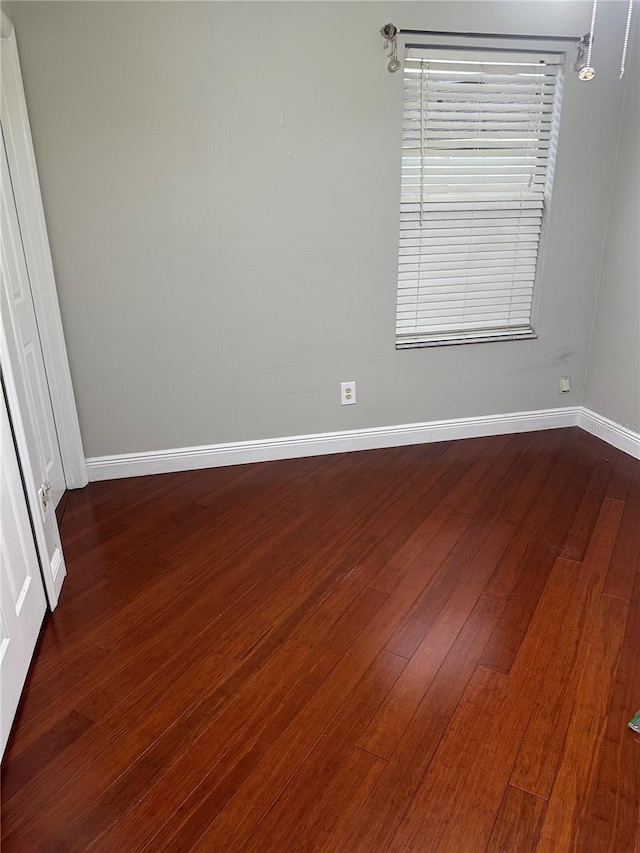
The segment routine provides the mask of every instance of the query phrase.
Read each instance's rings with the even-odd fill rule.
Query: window
[[[401,206],[396,345],[401,348],[438,344],[534,337],[533,303],[540,245],[551,188],[564,54],[506,50],[432,49],[408,46],[405,60]]]

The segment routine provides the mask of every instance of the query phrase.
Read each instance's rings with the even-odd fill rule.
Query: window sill
[[[464,337],[457,337],[433,339],[422,339],[418,338],[396,339],[396,349],[401,350],[418,348],[485,343],[538,339],[537,333],[532,330],[531,331],[511,334],[489,335],[483,335]]]

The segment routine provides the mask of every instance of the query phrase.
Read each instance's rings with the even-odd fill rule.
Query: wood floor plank
[[[246,704],[244,721],[236,704],[226,705],[203,731],[199,739],[172,764],[158,780],[132,808],[120,816],[117,825],[98,841],[101,849],[110,850],[151,839],[169,823],[168,832],[172,831],[173,821],[186,819],[194,809],[204,806],[211,821],[234,794],[236,786],[251,774],[253,768],[273,745],[272,741],[289,728],[299,735],[290,723],[321,687],[334,668],[385,601],[386,595],[368,589],[355,601],[337,626],[338,630],[327,638],[320,655],[302,671],[292,669],[285,678],[283,673],[277,676],[277,666],[265,673],[264,680],[274,680],[274,685],[260,696],[250,695],[252,701]],[[314,719],[319,731],[308,725],[304,733],[313,743],[328,721],[326,709]],[[176,810],[159,827],[158,810],[172,804]],[[332,695],[333,703],[342,695],[340,685]]]
[[[420,528],[422,537],[430,530],[434,533],[455,514],[455,509],[458,505],[483,477],[502,450],[503,443],[488,439],[477,442],[462,442],[447,455],[438,469],[439,475],[433,480],[427,493],[413,505],[400,524],[391,529],[386,539],[386,547],[379,552],[379,570],[375,583],[376,588],[391,593],[403,576],[403,563],[397,556],[399,550],[408,544],[406,535],[402,531],[409,529],[413,532]]]
[[[437,749],[475,672],[483,649],[504,607],[504,600],[490,592],[481,597],[457,638],[390,757],[378,783],[364,802],[360,813],[354,818],[342,843],[345,850],[375,851],[388,848],[402,817],[414,796]]]
[[[597,520],[604,497],[608,495],[609,485],[620,458],[623,454],[605,445],[599,447],[594,466],[582,501],[568,533],[560,556],[570,559],[582,561],[594,527]],[[618,471],[618,492],[623,486],[620,475]]]
[[[452,519],[453,509],[474,486],[476,481],[492,463],[482,454],[480,464],[472,466],[464,478],[464,484],[459,481],[450,489],[445,498],[434,506],[431,498],[426,502],[427,494],[440,475],[432,468],[422,468],[414,463],[411,472],[403,482],[403,489],[385,506],[384,511],[370,516],[369,526],[378,538],[375,547],[361,559],[345,581],[313,611],[302,619],[294,636],[299,642],[313,644],[317,626],[326,624],[327,619],[335,618],[344,608],[340,603],[357,594],[367,585],[391,593],[411,562],[427,554],[427,561],[423,564],[426,571],[439,563],[438,553],[443,553],[453,546],[464,527],[464,522]],[[432,456],[438,460],[445,454],[441,451]],[[447,457],[454,451],[447,442]],[[454,536],[448,545],[448,532]],[[452,526],[446,527],[451,520]]]
[[[555,481],[554,476],[557,467],[562,467],[562,461],[566,454],[568,437],[565,430],[551,430],[540,435],[527,452],[535,455],[535,462],[524,475],[517,487],[509,497],[500,513],[500,517],[505,521],[509,521],[517,525],[522,525],[530,514],[531,509],[542,489],[546,487],[547,481],[552,489]]]
[[[542,798],[548,798],[555,777],[571,716],[575,709],[575,699],[583,662],[590,653],[591,643],[590,629],[600,603],[608,572],[621,531],[621,521],[624,517],[624,505],[618,501],[605,499],[599,521],[582,569],[583,583],[577,588],[569,603],[557,640],[557,653],[551,661],[542,691],[531,716],[511,778],[512,783]]]
[[[284,736],[275,742],[270,753],[271,772],[270,787],[266,787],[261,777],[250,777],[237,796],[233,797],[207,833],[207,839],[213,848],[226,849],[229,844],[243,844],[247,827],[269,809],[275,793],[273,789],[277,779],[279,787],[286,784],[317,738],[316,727],[325,720],[327,704],[333,708],[335,694],[347,695],[365,670],[382,650],[394,624],[406,612],[427,582],[419,565],[410,567],[406,576],[359,637],[347,654],[339,663],[299,716],[296,726],[288,729]]]
[[[202,557],[202,536],[205,531],[215,537],[222,528],[222,522],[236,501],[241,501],[242,495],[237,486],[229,485],[217,492],[220,502],[216,504],[216,509],[221,515],[212,522],[201,512],[189,521],[178,524],[171,524],[167,530],[161,529],[146,548],[140,548],[134,532],[129,531],[127,540],[112,543],[113,556],[105,555],[99,558],[93,552],[75,561],[76,573],[70,581],[69,604],[77,595],[81,595],[82,607],[57,610],[51,620],[57,633],[64,632],[66,641],[60,656],[76,654],[75,649],[69,647],[68,638],[74,635],[74,628],[86,634],[87,617],[92,615],[93,629],[101,632],[101,641],[104,646],[104,638],[101,631],[101,622],[113,616],[110,612],[104,613],[105,594],[115,595],[122,590],[122,600],[129,601],[139,588],[144,590],[151,580],[156,580],[154,568],[159,565],[170,566],[172,561],[158,562],[165,550],[162,546],[173,542],[181,545],[181,562],[186,563],[194,554]],[[107,577],[87,584],[86,577],[92,567],[94,571],[101,567]],[[279,495],[275,495],[273,503],[284,519],[291,510],[291,503],[281,505]],[[57,662],[58,657],[47,650],[47,642],[54,631],[44,632],[42,647],[49,657]],[[184,541],[193,543],[190,554],[184,552]],[[78,612],[82,612],[85,622],[79,622]],[[256,491],[260,494],[260,482],[255,483]],[[245,505],[251,518],[251,505]],[[261,472],[254,472],[252,482],[258,476]],[[255,522],[259,521],[259,516],[251,519]],[[241,487],[246,490],[247,483]],[[273,520],[278,523],[277,515]]]
[[[367,585],[391,594],[409,567],[417,560],[421,561],[424,573],[428,576],[454,546],[467,528],[468,522],[457,517],[450,510],[473,485],[480,473],[491,463],[483,455],[480,470],[473,466],[474,470],[464,477],[464,488],[458,481],[449,492],[446,499],[434,508],[431,502],[425,506],[426,493],[437,479],[435,472],[418,468],[419,480],[414,483],[411,475],[404,481],[401,496],[390,502],[384,510],[371,516],[367,526],[379,537],[377,543],[354,568],[346,583],[341,583],[335,595],[324,600],[317,610],[313,610],[301,619],[294,635],[297,641],[313,645],[317,627],[324,628],[328,619],[335,618],[344,608],[340,603],[350,595],[355,596]]]
[[[575,704],[559,768],[556,776],[536,851],[554,851],[571,848],[585,824],[589,795],[597,781],[598,757],[605,733],[609,699],[608,694],[618,658],[623,637],[624,619],[629,605],[617,599],[603,597],[595,619],[590,627],[590,641],[578,686]],[[596,850],[589,837],[585,850]]]
[[[548,799],[556,773],[575,700],[575,693],[580,671],[580,655],[584,653],[583,643],[584,625],[583,609],[587,591],[579,587],[575,592],[566,613],[556,641],[556,653],[551,660],[547,671],[543,688],[533,708],[511,777],[511,784],[540,798]]]
[[[478,516],[465,532],[458,543],[444,562],[439,571],[439,587],[428,586],[388,645],[389,651],[409,657],[415,652],[440,608],[458,581],[462,572],[469,572],[468,568],[492,532],[496,522],[503,521],[503,531],[510,522],[503,518],[505,509],[510,513],[510,489],[521,482],[522,472],[518,465],[514,464],[508,478],[500,474],[501,486],[499,499],[490,502],[485,500],[482,509],[478,509]],[[516,528],[513,523],[510,528],[514,533]],[[458,517],[457,507],[455,513]]]
[[[488,534],[487,530],[470,529],[470,520],[453,516],[422,558],[425,576],[429,578],[429,582],[401,624],[387,644],[387,650],[406,658],[411,658],[419,647],[425,635],[456,586],[464,567],[475,555],[482,542]]]
[[[318,796],[317,802],[309,804],[305,809],[302,820],[297,828],[288,849],[301,851],[314,850],[337,850],[331,836],[339,836],[349,818],[380,774],[384,766],[384,761],[364,751],[354,748],[340,769],[328,785]],[[259,828],[248,843],[256,852],[265,850],[262,833]]]
[[[383,773],[380,782],[364,801],[361,812],[350,824],[344,848],[375,851],[389,844],[403,814],[410,802],[473,674],[486,643],[498,621],[518,574],[520,560],[532,534],[544,529],[553,511],[553,501],[543,500],[527,516],[527,523],[515,539],[470,616],[422,701]],[[551,472],[548,488],[552,494],[561,489],[571,475],[573,467],[554,466]]]
[[[90,626],[89,635],[98,637],[107,644],[126,643],[127,654],[112,653],[104,664],[93,668],[93,680],[80,678],[72,666],[60,666],[61,679],[67,682],[65,693],[55,689],[55,668],[48,679],[49,691],[46,695],[35,681],[28,684],[25,697],[25,708],[31,710],[29,717],[18,719],[18,725],[25,730],[24,745],[47,730],[57,715],[63,716],[70,702],[79,707],[86,697],[110,683],[119,691],[133,690],[148,671],[149,666],[159,665],[167,656],[172,654],[174,645],[192,634],[194,624],[204,624],[220,615],[210,597],[224,610],[224,602],[234,599],[240,589],[252,586],[257,582],[247,561],[245,574],[239,576],[230,572],[221,576],[218,584],[208,590],[208,595],[203,595],[197,581],[197,572],[188,570],[188,579],[180,589],[180,596],[189,597],[189,603],[179,607],[175,606],[178,595],[171,596],[171,590],[167,589],[164,596],[159,596],[156,583],[152,587],[156,595],[151,597],[153,619],[149,616],[142,601],[130,601],[113,613],[109,621]],[[275,528],[273,547],[287,535],[287,527]],[[82,647],[76,652],[81,659],[85,652]],[[136,636],[136,644],[130,644],[131,636]],[[96,714],[95,703],[92,708],[92,716]],[[71,662],[73,658],[66,657],[62,660]],[[203,578],[207,564],[202,568]]]
[[[546,801],[512,785],[509,785],[501,806],[489,843],[486,849],[486,853],[534,853],[540,829],[547,805]]]
[[[75,777],[44,806],[38,820],[24,835],[25,842],[35,850],[49,843],[62,848],[84,849],[137,801],[205,730],[216,710],[224,703],[228,686],[224,681],[230,662],[223,663],[217,655],[206,660],[213,672],[177,686],[155,712],[150,713],[144,725],[128,729],[128,738],[116,754],[103,751],[95,761],[85,767],[80,779]],[[259,696],[267,698],[279,689],[278,672],[297,669],[308,656],[307,650],[286,645],[270,658],[267,666],[257,671],[234,698],[234,708],[254,707]]]
[[[584,818],[576,828],[576,846],[580,849],[599,851],[603,853],[635,853],[639,839],[635,837],[634,828],[640,818],[640,738],[635,738],[627,726],[630,716],[640,709],[640,668],[638,664],[638,650],[640,646],[640,607],[630,606],[621,651],[613,682],[602,746],[597,756],[597,769],[584,809]],[[640,598],[640,573],[637,573],[632,601],[637,602]]]
[[[622,500],[626,500],[629,494],[633,477],[635,465],[635,461],[627,454],[623,452],[619,452],[607,487],[606,496],[612,498]]]
[[[611,447],[596,437],[576,427],[573,427],[562,431],[567,434],[569,441],[566,457],[567,461],[576,464],[584,464],[592,467],[596,464],[603,454],[609,452]]]
[[[70,747],[95,724],[93,720],[73,710],[40,739],[34,742],[30,747],[12,761],[3,762],[2,773],[2,796],[4,802],[8,801],[14,796],[30,781],[47,766]]]
[[[640,742],[625,725],[640,705],[640,462],[575,427],[96,483],[67,495],[61,527],[68,573],[59,607],[46,619],[2,768],[2,853],[182,851],[345,853],[569,850],[635,853],[640,846]]]
[[[357,737],[384,699],[406,666],[406,660],[383,650],[365,674],[323,733],[322,739],[318,741],[255,830],[247,845],[249,850],[282,849],[292,848],[305,849],[305,834],[313,840],[313,822],[324,814],[324,819],[331,823],[338,816],[334,810],[336,806],[336,795],[342,785],[350,782],[348,772],[352,772],[347,763]],[[184,841],[184,827],[177,837]]]
[[[150,635],[149,648],[145,649],[139,630],[137,635],[138,645],[135,649],[137,657],[141,664],[143,673],[145,667],[152,664],[153,655],[158,655],[158,661],[162,662],[164,654],[160,640],[170,643],[175,642],[176,637],[169,634],[162,634],[159,639],[153,632],[153,626],[145,625],[145,629],[149,631]],[[187,610],[180,617],[185,624],[185,628],[191,633],[193,623],[199,624],[196,614]],[[206,601],[195,587],[193,594],[197,601],[197,606],[202,614],[199,618],[208,616],[208,609]],[[122,613],[118,613],[117,618],[119,629],[126,638],[127,635],[127,624]],[[122,673],[118,674],[116,669],[117,679],[111,678],[111,680],[117,682],[115,689],[122,692],[126,685],[126,680],[123,680]],[[139,682],[140,674],[135,672],[129,673],[133,680],[131,684],[135,685]],[[97,712],[94,701],[89,712],[93,717]],[[94,669],[95,682],[100,673]],[[128,670],[130,670],[129,659],[123,662],[127,664]],[[256,579],[252,578],[250,583],[255,585]],[[254,550],[252,555],[255,557],[259,553]],[[131,611],[135,614],[136,608],[132,606]],[[238,590],[232,582],[231,588]],[[145,611],[140,611],[141,616]],[[105,638],[101,637],[103,643]],[[66,700],[70,698],[67,695]],[[77,695],[75,700],[78,701]],[[168,602],[171,604],[172,600]]]
[[[435,850],[446,827],[448,816],[457,800],[466,796],[466,782],[469,770],[474,764],[498,708],[507,678],[505,674],[477,666],[459,702],[427,768],[419,789],[419,795],[425,806],[421,816],[422,850]],[[406,850],[408,840],[404,833],[404,822],[400,822],[398,833],[390,843],[389,850]]]
[[[580,468],[555,503],[549,523],[545,527],[545,534],[533,542],[525,558],[518,583],[515,588],[502,618],[486,648],[482,660],[482,665],[509,672],[528,627],[532,615],[552,569],[555,559],[561,551],[564,540],[580,504],[588,472]]]
[[[151,585],[144,597],[126,601],[125,606],[111,615],[110,621],[101,620],[93,624],[85,639],[98,638],[102,645],[116,645],[130,637],[130,624],[138,621],[145,608],[152,607],[158,614],[152,622],[148,608],[143,629],[138,628],[136,654],[143,670],[149,663],[149,657],[163,655],[162,642],[175,642],[175,635],[167,632],[157,637],[156,621],[168,628],[177,617],[189,631],[192,624],[197,624],[202,617],[192,612],[193,608],[206,616],[210,606],[202,595],[198,578],[206,574],[212,578],[217,575],[209,567],[208,558],[202,559],[201,553],[196,551],[195,562],[185,561],[180,566],[181,572],[188,578],[179,582],[179,596],[175,592],[177,582],[173,572],[161,578],[160,582]],[[278,549],[288,534],[286,525],[300,525],[305,520],[301,515],[290,518],[286,503],[278,523],[272,524],[274,516],[265,517],[262,524],[253,523],[251,534],[244,537],[241,546],[231,538],[228,544],[227,560],[234,565],[234,574],[226,574],[213,590],[215,599],[223,599],[226,589],[228,595],[238,598],[243,590],[254,586],[259,582],[251,568],[253,561],[263,555],[266,559],[268,548]],[[46,709],[37,720],[28,721],[31,736],[38,732],[39,724],[47,727],[53,711],[50,700],[41,681],[28,685],[23,708],[33,716],[34,706],[30,699],[32,686],[41,705]],[[237,577],[244,551],[246,571],[242,588],[238,586]],[[50,688],[56,695],[60,693],[56,670],[50,672]],[[76,668],[62,670],[71,683],[78,682]],[[136,685],[140,675],[128,665],[128,676]],[[70,645],[67,657],[84,653]],[[121,673],[118,677],[119,689],[124,691],[126,684]],[[313,533],[309,547],[314,548],[317,537]],[[111,674],[112,667],[104,667],[105,677]],[[65,705],[69,700],[69,693],[61,700]],[[219,563],[222,559],[222,553],[218,553],[216,558]],[[97,681],[101,671],[93,671]],[[132,566],[129,560],[129,568],[135,570],[137,563]],[[222,543],[226,540],[223,536],[218,539]],[[56,631],[55,621],[51,628]],[[179,597],[183,598],[181,607]]]
[[[487,538],[484,546],[468,566],[468,572],[463,580],[459,580],[447,601],[440,609],[429,630],[413,655],[405,671],[359,741],[359,746],[383,758],[388,758],[398,742],[432,683],[477,603],[488,580],[514,534],[514,527],[509,524],[498,524]],[[393,649],[393,643],[389,643],[387,649]]]
[[[470,843],[480,850],[488,843],[492,827],[491,815],[497,811],[512,773],[536,698],[544,691],[545,681],[559,632],[579,580],[579,564],[557,559],[510,673],[503,695],[503,706],[487,736],[486,744],[469,779],[470,793],[464,802],[458,802],[452,813],[439,849],[454,850],[464,843]],[[606,499],[587,557],[597,566],[595,590],[587,602],[595,602],[599,599],[598,586],[602,584],[620,523],[622,508],[621,502]],[[463,838],[465,824],[471,825],[468,835]],[[485,766],[492,767],[491,774],[486,774]],[[411,804],[414,814],[418,799]],[[420,837],[417,826],[413,837]],[[549,821],[549,810],[544,821]]]
[[[128,559],[142,551],[146,547],[155,545],[157,537],[163,533],[166,528],[171,526],[170,518],[177,505],[174,501],[169,501],[168,511],[154,514],[153,501],[142,503],[147,512],[140,512],[141,523],[124,529],[83,551],[75,561],[78,571],[69,590],[70,599],[93,587],[94,583],[104,577],[105,568],[111,568],[115,559],[121,565]],[[272,489],[279,479],[272,466],[268,465],[237,476],[214,492],[215,502],[222,514],[246,496],[252,500]],[[199,504],[203,505],[208,493],[207,478],[202,476],[192,478],[169,494],[172,499],[187,494],[189,504]],[[200,525],[208,523],[204,514],[200,521]],[[136,512],[140,511],[138,503]]]
[[[192,590],[191,596],[196,600],[196,605],[202,613],[206,613],[206,601],[201,601],[202,597],[199,592],[196,573],[190,571],[189,583],[188,585]],[[123,612],[115,614],[114,624],[118,625],[118,631],[125,639],[129,632],[125,615]],[[245,537],[248,541],[245,548],[251,553],[251,560],[258,559],[261,549],[252,548],[252,541],[251,537]],[[144,650],[144,645],[141,643],[138,653],[138,658],[144,666],[150,652]],[[136,615],[140,610],[141,602],[139,598],[137,602],[131,602],[130,611],[134,620],[136,619]],[[170,608],[175,604],[175,594],[172,598],[171,593],[172,587],[176,584],[172,583],[167,589],[167,607]],[[94,627],[95,631],[100,633],[100,639],[102,643],[108,642],[105,636],[104,624]],[[154,636],[154,625],[149,625],[147,619],[144,629],[152,639]],[[239,553],[236,544],[232,549],[229,558],[234,560],[236,564]],[[260,537],[264,538],[264,534],[255,524],[252,533],[259,541]],[[154,586],[150,591],[155,600],[155,605],[157,608],[158,591],[158,587]],[[160,650],[155,647],[157,644],[157,638],[152,640],[152,654],[157,654]],[[47,710],[48,715],[42,724],[46,725],[51,713],[50,705]],[[196,621],[195,614],[190,614],[187,608],[186,616],[192,616],[191,622]],[[167,618],[170,618],[170,611],[163,618],[165,626],[167,623]],[[257,579],[253,574],[250,585],[257,583]],[[30,725],[31,733],[33,733],[34,726]],[[136,674],[132,673],[133,679],[137,678]],[[185,585],[181,583],[181,592]],[[140,637],[140,629],[138,629],[138,636]],[[172,607],[179,612],[179,608]],[[91,712],[96,712],[94,707]],[[69,674],[73,678],[73,672]],[[279,530],[276,525],[275,530]],[[188,568],[188,565],[182,568]]]
[[[626,601],[630,600],[638,572],[640,572],[640,500],[627,500],[625,505],[618,538],[615,544],[611,558],[603,590],[604,594],[620,598]]]
[[[231,624],[223,629],[215,650],[233,657],[243,657],[260,637],[273,630],[277,631],[293,609],[300,606],[306,614],[332,585],[351,571],[357,563],[363,561],[378,543],[378,536],[374,534],[377,519],[384,515],[400,481],[406,484],[408,467],[412,465],[412,454],[406,453],[406,465],[396,467],[392,472],[385,473],[384,479],[360,480],[352,501],[342,507],[340,512],[335,506],[322,527],[323,514],[318,511],[299,537],[299,552],[296,558],[297,571],[276,589],[270,598],[264,584],[254,587],[252,596],[244,596],[234,614],[230,609],[225,615],[225,621]],[[309,557],[304,561],[300,540],[306,533],[309,537]],[[362,513],[361,489],[368,489],[370,496],[366,514]],[[324,564],[327,570],[321,583],[317,581],[319,562]],[[374,484],[378,493],[371,494]],[[336,552],[341,557],[336,565]]]
[[[563,558],[582,561],[605,496],[592,491],[587,491],[583,497],[560,554]]]
[[[483,849],[488,844],[496,814],[500,807],[523,734],[537,693],[543,681],[555,642],[555,637],[577,580],[576,566],[557,562],[535,612],[535,620],[518,655],[502,693],[501,705],[485,735],[483,743],[476,760],[467,775],[466,797],[457,799],[450,812],[447,804],[446,824],[437,850]],[[421,812],[425,807],[426,791],[417,790],[394,842],[401,850],[401,843],[409,850],[421,850],[428,841],[426,827],[421,818]]]
[[[513,437],[510,442],[489,469],[478,485],[456,509],[456,514],[473,519],[481,513],[486,513],[488,504],[497,501],[503,501],[510,497],[509,488],[516,489],[536,458],[536,439],[529,434],[523,433]]]
[[[78,804],[97,795],[103,785],[107,785],[159,736],[174,719],[201,696],[204,684],[213,685],[231,669],[230,663],[210,653],[204,646],[192,666],[186,658],[179,669],[158,679],[155,691],[148,686],[134,696],[131,704],[118,706],[113,715],[91,729],[69,749],[41,767],[39,772],[10,799],[3,804],[3,831],[6,843],[28,826],[31,805],[38,817],[29,828],[31,837],[41,839],[48,825],[59,829],[60,816],[75,813]],[[100,774],[99,782],[92,787],[93,774]],[[44,827],[39,824],[44,821],[49,821]],[[114,755],[114,742],[118,748]]]

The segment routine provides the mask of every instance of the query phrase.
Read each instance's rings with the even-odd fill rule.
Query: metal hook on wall
[[[394,24],[388,23],[381,28],[381,34],[385,40],[384,45],[384,49],[391,47],[391,51],[388,55],[390,59],[387,65],[388,70],[393,73],[399,70],[401,66],[401,64],[397,56],[397,35],[398,31]]]

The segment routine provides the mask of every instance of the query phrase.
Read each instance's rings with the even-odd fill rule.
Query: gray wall
[[[640,56],[640,28],[636,19],[635,40],[630,47],[631,61],[625,73],[626,92],[608,226],[603,256],[602,271],[589,358],[584,402],[587,407],[635,431],[640,433]]]
[[[386,72],[379,27],[390,20],[403,27],[573,34],[588,30],[590,2],[454,2],[415,3],[349,2],[7,3],[4,8],[15,24],[86,454],[90,456],[452,418],[578,404],[581,398],[623,99],[616,72],[626,4],[600,4],[595,81],[586,85],[567,75],[550,226],[540,292],[537,340],[398,351],[393,347],[398,219],[402,78]],[[339,381],[357,380],[358,404],[339,406]],[[573,392],[559,396],[559,375],[572,375]]]

